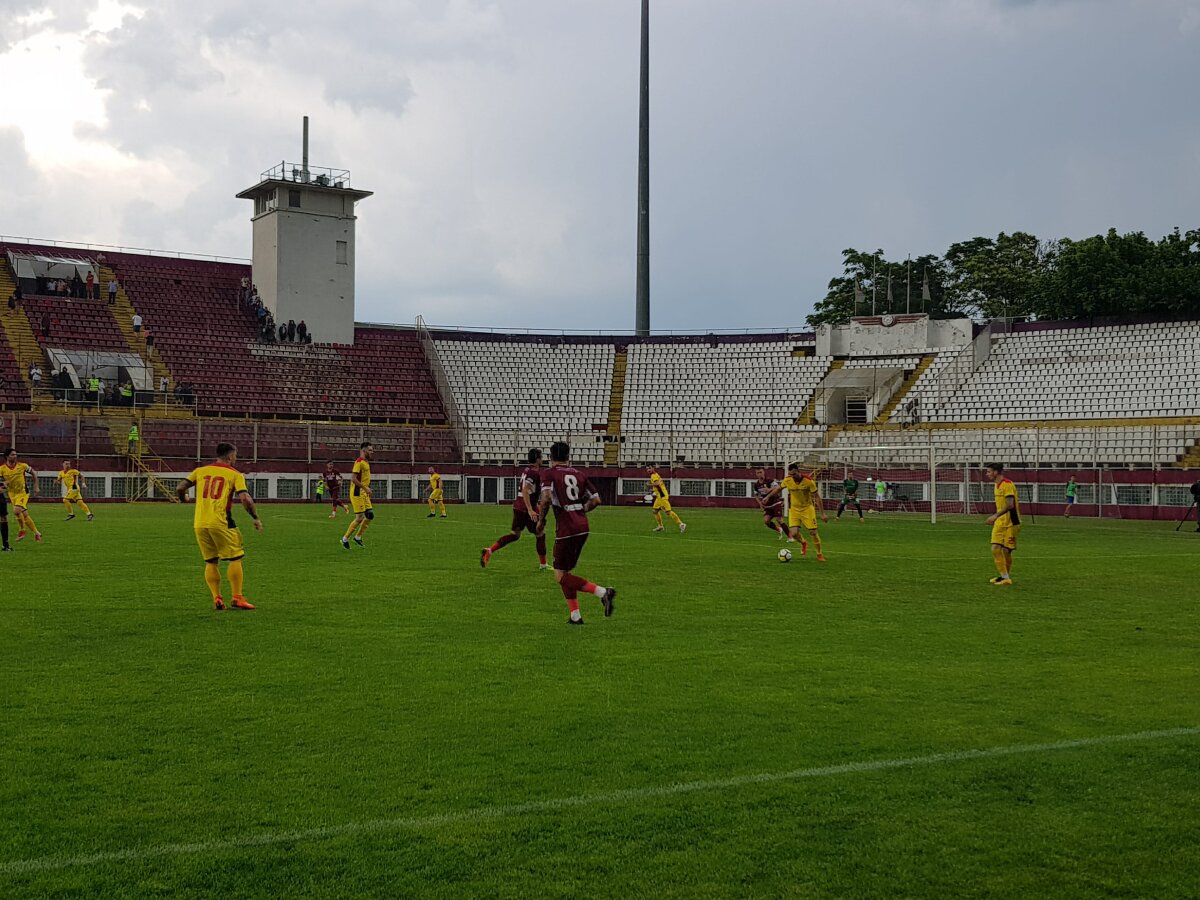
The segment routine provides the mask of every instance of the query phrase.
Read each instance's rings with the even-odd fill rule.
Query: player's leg
[[[587,539],[587,535],[579,535],[555,540],[555,576],[567,601],[573,624],[582,624],[582,618],[578,608],[577,593],[580,589],[601,599],[606,617],[611,616],[613,611],[613,603],[616,593],[616,589],[603,587],[576,575],[572,571],[577,563]]]
[[[427,517],[435,517],[436,513],[436,506],[432,491],[427,498],[427,503],[429,510]]]
[[[214,606],[218,610],[224,609],[224,602],[221,596],[221,576],[217,559],[205,560],[205,566],[204,579],[210,591]]]
[[[77,496],[74,502],[90,521],[93,517],[93,513],[91,511],[89,506],[81,496]]]
[[[348,527],[341,538],[341,542],[344,549],[349,549],[349,538],[353,535],[364,520],[363,512],[355,508],[354,513],[355,513]]]
[[[447,517],[445,504],[444,502],[443,495],[439,492],[438,501],[438,507],[440,516],[444,518]]]
[[[27,509],[22,510],[25,525],[34,535],[36,541],[41,541],[42,536]]]
[[[660,532],[664,530],[659,504],[656,503],[653,508],[652,512],[655,520],[656,526],[653,530],[656,532]]]
[[[814,526],[808,530],[808,534],[816,552],[816,560],[823,563],[826,559],[823,555],[822,541],[820,536],[819,529]]]
[[[837,520],[838,518],[839,520],[845,508],[847,500],[843,498],[839,503],[836,515]]]
[[[539,560],[539,566],[540,570],[545,570],[549,568],[547,564],[547,546],[545,532],[535,528],[535,544],[536,550]]]
[[[857,498],[854,500],[854,504],[858,517],[860,523],[864,521],[863,510],[860,502],[859,502]]]
[[[363,537],[367,529],[373,520],[374,516],[373,509],[369,505],[362,515],[362,521],[353,538],[356,544],[363,547]]]
[[[993,560],[998,573],[996,577],[990,580],[994,584],[1000,584],[1009,581],[1008,559],[1003,546],[998,543],[993,543],[991,546]]]
[[[762,520],[765,527],[773,531],[777,531],[779,530],[774,521],[770,513],[764,511]]]
[[[679,529],[682,534],[686,529],[686,525],[672,509],[668,508],[667,513],[673,522]]]
[[[72,502],[68,495],[63,497],[63,502],[67,515],[67,520],[73,519],[75,516],[72,506]]]
[[[8,551],[12,549],[10,544],[9,535],[9,526],[7,514],[7,506],[5,503],[0,509],[0,547],[2,547],[2,551]]]

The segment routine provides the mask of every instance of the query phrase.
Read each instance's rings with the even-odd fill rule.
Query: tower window
[[[347,265],[348,261],[347,257],[348,253],[348,242],[338,240],[340,241],[336,241],[336,253],[335,260],[336,264]]]
[[[301,192],[298,190],[289,190],[288,195],[290,208],[301,208]]]

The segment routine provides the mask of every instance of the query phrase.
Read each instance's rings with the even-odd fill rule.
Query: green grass
[[[578,573],[620,589],[615,617],[604,620],[596,598],[584,598],[585,628],[567,628],[565,604],[549,573],[539,573],[528,536],[479,569],[478,550],[507,528],[508,509],[452,507],[450,520],[425,520],[423,507],[381,505],[365,551],[344,552],[322,506],[264,506],[265,534],[247,533],[247,594],[260,608],[253,613],[211,611],[186,508],[99,506],[95,523],[63,523],[59,506],[34,508],[48,542],[0,557],[0,735],[0,895],[7,896],[833,896],[1195,896],[1200,870],[1200,737],[1197,733],[665,792],[673,784],[1200,726],[1200,537],[1167,524],[1048,519],[1024,527],[1011,589],[994,588],[984,517],[929,523],[896,516],[826,526],[827,564],[775,561],[778,544],[749,511],[687,511],[689,533],[652,535],[647,511],[600,509]]]

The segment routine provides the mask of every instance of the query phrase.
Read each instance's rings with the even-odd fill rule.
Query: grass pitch
[[[34,507],[48,542],[0,557],[0,772],[0,896],[898,896],[1194,896],[1200,875],[1200,536],[1162,524],[1040,518],[1023,529],[1012,588],[994,588],[984,517],[940,522],[891,515],[824,526],[828,563],[775,561],[779,544],[750,511],[687,510],[688,534],[653,534],[646,510],[600,509],[578,573],[619,590],[614,618],[603,619],[596,598],[582,598],[587,626],[571,629],[551,573],[539,573],[528,535],[479,569],[477,551],[507,529],[508,509],[451,507],[449,520],[425,520],[424,507],[381,505],[365,550],[343,551],[324,506],[264,506],[265,533],[247,532],[247,593],[257,612],[211,611],[187,507],[97,506],[97,521],[63,523],[59,506]]]

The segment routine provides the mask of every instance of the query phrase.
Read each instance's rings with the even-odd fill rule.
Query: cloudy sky
[[[249,257],[250,205],[233,197],[277,160],[299,158],[301,116],[311,116],[311,163],[351,169],[354,185],[376,192],[358,208],[358,319],[474,326],[628,330],[633,326],[639,0],[257,0],[156,0],[154,4],[105,0],[0,0],[0,234]],[[1200,225],[1200,3],[1181,0],[652,0],[652,326],[657,331],[799,326],[840,266],[842,248],[883,249],[893,257],[943,251],[954,240],[1023,228],[1044,237],[1141,230],[1153,235]]]

